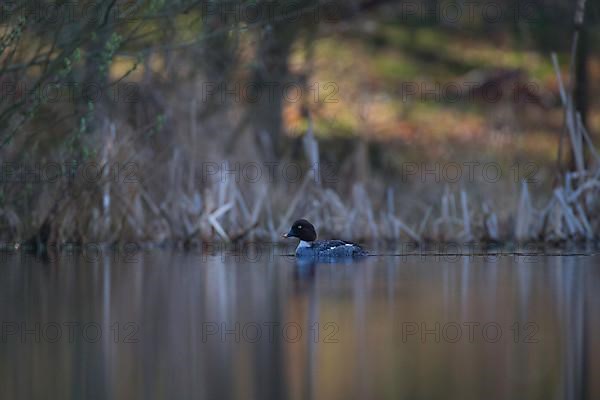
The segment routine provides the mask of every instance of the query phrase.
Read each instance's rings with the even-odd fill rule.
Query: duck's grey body
[[[349,258],[366,256],[367,254],[361,247],[353,243],[340,240],[324,240],[322,241],[316,241],[310,242],[300,241],[300,242],[296,250],[296,256],[299,257],[328,258]]]

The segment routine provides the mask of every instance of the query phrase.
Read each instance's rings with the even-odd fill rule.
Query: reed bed
[[[482,201],[464,189],[440,188],[439,204],[428,204],[424,211],[404,208],[393,185],[383,186],[383,190],[374,191],[364,182],[352,183],[345,194],[324,185],[314,172],[292,187],[288,183],[268,182],[249,183],[232,179],[217,179],[199,186],[197,161],[174,149],[158,170],[147,164],[139,178],[131,183],[115,182],[106,170],[94,184],[81,180],[65,183],[52,191],[47,187],[39,194],[35,212],[28,220],[6,205],[0,212],[4,232],[10,232],[8,243],[55,243],[59,244],[97,242],[110,244],[132,242],[161,244],[169,243],[185,247],[196,246],[206,242],[277,241],[295,219],[302,217],[314,222],[323,237],[336,236],[358,241],[408,241],[418,243],[430,241],[490,242],[573,241],[597,239],[599,223],[600,160],[585,129],[568,104],[570,99],[565,95],[567,126],[569,138],[576,157],[582,157],[585,147],[593,157],[595,168],[566,172],[547,200],[534,201],[528,183],[522,182],[513,211],[496,211],[488,201]],[[119,135],[115,124],[106,124],[107,133],[95,160],[100,166],[126,162],[148,163],[149,155],[142,152],[132,153],[129,149],[132,144],[127,135]],[[319,144],[310,128],[303,139],[304,158],[311,163],[319,162]]]
[[[168,243],[185,247],[196,246],[206,242],[278,241],[294,220],[301,217],[312,220],[322,237],[334,236],[357,241],[408,241],[418,243],[430,241],[490,242],[571,241],[592,241],[598,238],[599,226],[600,156],[574,107],[569,83],[565,84],[553,56],[565,115],[565,133],[576,169],[561,173],[551,193],[533,195],[527,182],[521,182],[518,191],[508,194],[515,198],[510,209],[493,203],[495,192],[482,197],[465,188],[446,185],[430,188],[438,200],[420,207],[408,206],[405,201],[411,194],[398,195],[403,183],[372,176],[365,180],[355,180],[351,174],[337,188],[323,183],[318,170],[313,170],[300,181],[294,183],[262,180],[255,182],[233,179],[201,179],[203,162],[233,163],[249,161],[248,154],[254,154],[251,141],[238,145],[245,151],[234,157],[216,149],[204,138],[210,137],[196,124],[194,100],[190,104],[190,123],[184,128],[175,124],[171,129],[175,136],[153,147],[139,141],[139,133],[133,132],[127,124],[106,120],[88,140],[95,151],[88,161],[99,166],[100,173],[92,183],[78,175],[73,179],[62,179],[57,182],[37,184],[25,205],[20,201],[22,185],[13,190],[4,188],[0,204],[0,239],[5,247],[25,243],[36,246],[96,242],[109,244],[133,242],[160,244]],[[287,156],[284,161],[318,165],[322,154],[309,116],[307,130],[301,140],[302,155]],[[135,181],[115,180],[110,166],[135,165]],[[252,135],[238,135],[243,139]],[[223,130],[234,128],[219,126]]]

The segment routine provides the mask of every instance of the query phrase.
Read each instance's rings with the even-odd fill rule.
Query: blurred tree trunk
[[[238,56],[239,30],[235,19],[236,15],[228,12],[220,7],[238,6],[239,1],[224,2],[220,1],[214,1],[215,12],[207,13],[203,20],[202,29],[203,45],[201,46],[202,66],[206,81],[205,83],[217,91],[218,95],[206,97],[202,115],[210,114],[218,105],[223,107],[221,93],[233,87],[235,83],[229,81],[233,70],[237,67]]]
[[[89,110],[90,103],[92,103],[94,110],[94,119],[87,119],[87,130],[94,130],[98,124],[98,117],[106,116],[109,108],[107,103],[109,99],[105,91],[108,84],[108,73],[103,74],[100,68],[101,62],[101,57],[104,47],[110,36],[109,32],[105,31],[100,31],[96,39],[88,44],[85,49],[86,56],[81,84],[83,97],[77,103],[78,115],[86,115]],[[101,94],[97,95],[97,91],[101,88]]]
[[[587,130],[588,98],[588,65],[589,51],[588,34],[585,22],[585,6],[586,0],[577,0],[574,20],[575,24],[575,34],[577,39],[575,53],[574,67],[575,69],[574,74],[573,101],[576,112],[580,114],[584,126]],[[571,156],[569,160],[569,169],[572,171],[576,170],[575,157]],[[583,145],[584,159],[584,163],[588,155],[587,146]]]
[[[294,28],[285,24],[274,24],[265,26],[257,48],[257,60],[253,76],[253,88],[256,94],[252,98],[258,99],[254,105],[253,124],[255,139],[264,159],[275,160],[279,147],[279,138],[282,128],[283,99],[281,90],[289,76],[289,71],[287,62],[296,32]]]
[[[283,128],[283,121],[284,93],[286,85],[296,83],[290,74],[288,62],[294,42],[300,35],[303,29],[314,31],[319,20],[315,16],[318,4],[317,0],[311,0],[293,1],[289,0],[279,4],[278,11],[289,9],[297,11],[298,15],[276,13],[268,18],[259,35],[255,58],[255,67],[252,80],[253,88],[252,98],[256,99],[253,108],[253,130],[256,142],[264,159],[275,160],[280,153],[280,138]]]
[[[98,15],[88,21],[85,17],[81,19],[82,29],[91,22],[95,20],[95,26],[85,27],[85,29],[95,29],[95,33],[84,47],[85,53],[85,61],[81,77],[82,95],[75,104],[78,116],[86,116],[86,131],[93,131],[99,127],[99,119],[109,116],[112,104],[112,99],[108,91],[109,78],[111,59],[105,59],[106,51],[114,27],[111,20],[111,10],[116,2],[112,0],[104,0],[99,3],[86,2],[84,7],[90,7],[97,4],[97,8],[91,8],[98,11]]]

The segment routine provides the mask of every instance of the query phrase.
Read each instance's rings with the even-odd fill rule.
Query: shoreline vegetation
[[[343,235],[346,239],[374,243],[405,242],[426,245],[433,243],[485,243],[511,247],[510,243],[533,244],[545,243],[557,247],[596,242],[599,220],[597,193],[600,189],[600,169],[589,171],[565,172],[563,183],[556,186],[546,204],[539,207],[533,205],[532,195],[526,182],[522,182],[516,209],[509,216],[513,224],[499,219],[495,211],[485,204],[478,206],[473,204],[465,190],[451,191],[447,186],[437,207],[429,206],[418,225],[407,225],[395,211],[396,203],[393,190],[388,188],[385,196],[386,206],[375,205],[364,184],[355,184],[352,188],[350,200],[346,201],[332,189],[322,187],[314,176],[307,176],[295,193],[283,201],[288,206],[278,210],[276,219],[270,189],[264,185],[254,202],[246,202],[246,197],[234,180],[218,182],[212,189],[205,189],[203,197],[199,192],[186,193],[183,189],[181,193],[169,196],[169,203],[158,205],[149,193],[135,192],[128,205],[123,198],[114,198],[120,192],[108,182],[88,192],[82,191],[80,198],[69,197],[50,214],[37,234],[27,240],[13,242],[26,249],[34,251],[42,249],[49,243],[72,243],[102,242],[110,246],[122,242],[123,233],[128,232],[126,241],[178,248],[196,248],[206,243],[250,243],[261,241],[280,242],[280,235],[294,218],[302,216],[315,222],[328,235]],[[585,145],[598,163],[600,160],[580,120],[568,106],[569,96],[563,91],[565,101],[568,136],[576,160],[582,160]],[[92,218],[85,224],[78,220],[80,206],[72,201],[90,196],[86,200],[93,204],[93,194],[103,196],[105,209],[92,209]],[[303,139],[307,159],[318,160],[318,143],[310,130]],[[86,239],[77,231],[80,226],[96,229]],[[116,215],[110,206],[112,202],[125,205],[118,206],[122,213]],[[121,230],[115,230],[114,220],[120,221]],[[171,170],[173,180],[177,171]],[[147,227],[142,221],[151,221]],[[154,233],[147,232],[153,227]]]
[[[545,243],[559,247],[579,243],[597,243],[600,229],[600,157],[577,105],[575,77],[578,31],[573,40],[566,80],[555,54],[551,58],[564,116],[561,138],[545,136],[541,141],[559,143],[556,167],[549,167],[538,186],[522,178],[490,184],[436,183],[420,191],[398,179],[398,169],[382,167],[384,157],[393,164],[412,149],[412,142],[404,137],[378,141],[372,127],[387,110],[377,109],[379,96],[365,94],[362,105],[342,103],[334,125],[323,129],[323,101],[343,85],[321,91],[313,103],[305,100],[288,107],[280,97],[255,104],[204,99],[205,83],[252,82],[292,82],[305,89],[320,66],[313,60],[317,37],[335,24],[318,27],[313,20],[287,24],[276,21],[267,28],[252,26],[230,32],[218,18],[201,26],[202,47],[182,46],[172,49],[147,47],[145,40],[185,43],[186,36],[166,28],[176,17],[162,21],[100,19],[97,35],[87,24],[77,25],[81,40],[71,44],[58,33],[52,46],[22,20],[4,29],[1,78],[12,77],[38,89],[49,82],[101,82],[102,89],[129,82],[126,78],[137,78],[135,101],[113,98],[97,102],[73,101],[66,104],[44,104],[27,96],[17,104],[3,104],[0,122],[3,133],[0,154],[4,165],[17,165],[26,170],[33,165],[54,162],[61,176],[70,176],[63,168],[72,160],[97,169],[92,183],[79,174],[70,179],[42,182],[25,181],[12,184],[4,174],[0,194],[0,242],[5,250],[18,248],[37,252],[95,243],[118,247],[126,243],[193,249],[208,243],[276,243],[292,221],[301,217],[312,221],[325,236],[370,243],[485,243],[511,246],[516,243]],[[300,180],[205,179],[204,166],[260,163],[297,165],[309,172]],[[336,164],[336,179],[330,183],[314,165]],[[22,41],[33,35],[40,46],[33,58]],[[343,128],[353,133],[349,139],[322,135]],[[118,66],[115,57],[125,46],[129,62]],[[161,32],[138,36],[140,25]],[[429,159],[437,160],[439,150],[426,147]],[[110,165],[124,167],[115,181]],[[412,52],[428,61],[431,52],[417,52],[412,44]],[[467,68],[455,60],[445,60],[457,70]],[[296,123],[295,133],[284,128],[291,119]],[[392,153],[396,145],[406,150],[403,156]],[[275,44],[271,31],[286,39]],[[348,114],[356,118],[356,125],[347,124]],[[407,124],[399,127],[410,133],[412,127]],[[386,41],[379,37],[376,46],[384,46]],[[340,30],[348,30],[347,22],[342,21]],[[457,147],[472,140],[468,135]],[[334,66],[334,56],[325,61]],[[357,61],[357,71],[365,67]]]

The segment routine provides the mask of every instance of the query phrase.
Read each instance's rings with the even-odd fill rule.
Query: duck
[[[306,257],[310,257],[322,259],[351,258],[363,257],[369,254],[355,243],[341,240],[316,240],[317,236],[316,229],[310,222],[305,219],[299,219],[293,223],[288,233],[282,235],[285,238],[296,238],[301,239],[296,249],[295,254],[296,258]]]

